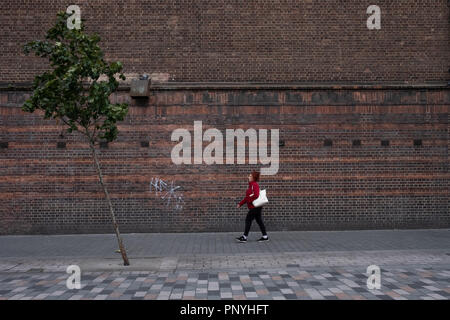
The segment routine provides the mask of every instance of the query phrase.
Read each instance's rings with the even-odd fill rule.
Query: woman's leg
[[[257,211],[255,213],[255,219],[260,228],[263,235],[264,236],[266,236],[267,235],[266,230],[262,217],[262,207],[259,207]]]
[[[247,237],[249,233],[251,227],[252,221],[253,220],[255,216],[253,210],[254,209],[250,209],[246,217],[245,222],[245,227],[244,236]]]

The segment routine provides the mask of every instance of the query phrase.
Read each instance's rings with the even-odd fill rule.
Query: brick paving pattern
[[[67,273],[4,273],[0,275],[0,299],[22,300],[39,299],[65,300],[86,299],[102,300],[107,299],[191,299],[195,300],[212,299],[252,300],[257,299],[273,300],[298,299],[333,299],[346,300],[387,299],[402,300],[409,299],[438,300],[450,298],[450,268],[415,267],[399,268],[382,268],[382,287],[378,290],[369,290],[366,285],[367,277],[363,268],[340,268],[308,269],[288,268],[278,271],[230,272],[150,272],[142,271],[126,272],[90,272],[82,273],[81,282],[81,289],[68,289],[66,285]]]
[[[107,235],[40,236],[0,236],[0,299],[22,300],[31,299],[190,299],[272,300],[287,299],[337,299],[341,300],[394,299],[446,300],[450,298],[450,230],[402,230],[326,232],[272,232],[270,243],[257,243],[258,234],[251,234],[249,243],[234,243],[232,233],[206,234],[128,234],[124,236],[129,252],[131,267],[121,266],[120,254],[114,253],[115,247],[114,237]],[[367,267],[373,263],[381,267],[381,289],[371,291],[367,286]],[[68,289],[66,267],[73,264],[79,265],[82,271],[80,289]]]

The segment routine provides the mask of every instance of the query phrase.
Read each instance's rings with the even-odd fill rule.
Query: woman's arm
[[[249,196],[247,201],[252,202],[258,198],[260,193],[260,189],[258,183],[253,183],[252,185],[253,193]]]

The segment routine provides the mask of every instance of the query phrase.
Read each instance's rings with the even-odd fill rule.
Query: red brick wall
[[[121,92],[113,99],[131,103],[129,115],[120,125],[118,140],[101,151],[100,159],[121,227],[123,232],[242,231],[246,209],[235,209],[236,203],[244,196],[247,172],[260,166],[247,165],[173,165],[169,154],[176,142],[171,142],[171,132],[178,127],[192,130],[194,120],[202,120],[204,128],[278,128],[284,144],[280,149],[280,168],[277,175],[262,177],[261,186],[268,189],[270,204],[263,211],[269,232],[275,230],[450,227],[448,204],[448,114],[450,103],[450,90],[442,89],[276,90],[153,90],[150,99],[143,103],[130,99],[126,91]],[[76,133],[59,138],[61,127],[50,121],[45,121],[37,114],[25,114],[19,111],[25,92],[4,92],[0,93],[0,142],[8,142],[8,148],[0,149],[0,222],[0,233],[51,233],[112,232],[109,215],[87,145]],[[176,210],[173,202],[168,204],[149,187],[151,179],[157,177],[182,188],[184,202],[182,210]],[[354,139],[361,139],[361,147],[351,146]],[[422,139],[422,146],[413,146],[413,139]],[[57,149],[57,142],[66,142],[66,149]],[[331,148],[323,145],[324,139],[332,139]],[[380,140],[389,140],[390,146],[380,146]],[[149,147],[141,147],[141,141],[149,141]]]
[[[153,87],[149,101],[132,100],[125,89],[112,98],[131,103],[129,115],[120,125],[118,140],[101,151],[101,162],[123,232],[242,231],[246,209],[236,210],[235,205],[245,192],[247,174],[255,165],[204,165],[176,166],[171,161],[171,132],[178,127],[191,129],[194,121],[201,120],[205,127],[279,129],[284,146],[280,147],[280,168],[277,175],[262,178],[261,186],[267,188],[271,203],[263,211],[269,230],[450,227],[448,200],[448,118],[450,91],[447,87],[450,51],[448,0],[373,1],[365,0],[248,0],[143,1],[82,0],[74,2],[80,6],[89,32],[99,32],[107,59],[122,61],[129,80],[139,74],[159,74],[182,86]],[[29,40],[42,39],[53,22],[57,11],[66,9],[74,1],[54,0],[50,1],[2,0],[0,22],[0,234],[37,233],[112,232],[110,219],[86,143],[76,133],[60,137],[61,127],[37,114],[25,114],[19,109],[29,92],[4,88],[11,84],[18,86],[28,83],[48,67],[43,60],[24,56],[20,47]],[[183,207],[180,211],[149,187],[153,177],[182,187]],[[366,29],[366,8],[372,4],[380,5],[382,12],[382,29],[375,31]],[[205,83],[229,82],[229,89],[205,89]],[[331,87],[315,88],[305,86],[305,82],[317,84],[331,83]],[[257,89],[248,82],[275,85]],[[195,82],[199,89],[183,87],[187,82]],[[324,139],[332,140],[332,147],[323,146]],[[58,142],[66,142],[66,149],[57,149]],[[407,84],[395,90],[388,84]],[[361,83],[377,85],[369,89],[361,87]],[[352,146],[352,141],[360,139],[362,146]],[[413,140],[422,140],[422,146],[413,146]],[[303,83],[296,89],[286,83]],[[381,146],[381,140],[389,140],[389,146]]]
[[[330,81],[337,82],[399,82],[418,83],[449,80],[450,50],[449,6],[447,0],[346,0],[245,0],[138,0],[134,1],[102,0],[80,0],[76,1],[58,0],[2,0],[0,16],[0,83],[31,81],[33,75],[44,70],[46,66],[41,59],[26,59],[21,52],[21,46],[28,41],[43,38],[45,32],[54,22],[56,11],[66,9],[69,4],[78,4],[89,31],[99,33],[103,40],[102,45],[108,58],[123,61],[126,74],[150,73],[168,73],[175,81],[236,81],[281,82],[301,81],[316,82]],[[380,5],[382,12],[382,29],[376,31],[366,29],[367,7],[373,4]]]

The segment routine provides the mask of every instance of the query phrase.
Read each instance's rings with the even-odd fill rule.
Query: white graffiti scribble
[[[154,191],[156,195],[160,196],[161,194],[161,199],[165,202],[167,207],[168,207],[172,204],[176,210],[182,210],[184,202],[183,198],[183,194],[177,190],[181,189],[181,186],[174,186],[174,182],[172,181],[168,183],[159,178],[152,178],[150,184],[150,192]]]

